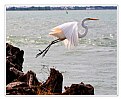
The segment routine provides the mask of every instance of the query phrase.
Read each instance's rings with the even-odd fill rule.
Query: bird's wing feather
[[[58,33],[59,34],[57,30],[58,29],[62,30],[61,34],[62,32],[64,34],[63,37],[63,38],[67,38],[64,40],[64,43],[67,48],[71,48],[77,45],[78,43],[78,22],[68,22],[66,23],[65,23],[55,27],[51,30],[52,32],[48,34],[58,37],[57,36]],[[56,33],[54,32],[57,32],[57,35]]]
[[[64,24],[60,27],[63,31],[66,38],[64,41],[64,43],[67,48],[71,48],[77,45],[78,43],[78,24],[77,26],[78,22],[68,22],[70,23],[66,23]]]

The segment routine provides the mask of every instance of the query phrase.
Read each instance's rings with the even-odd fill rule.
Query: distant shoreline
[[[25,7],[16,7],[12,6],[14,7],[6,7],[6,11],[47,11],[60,10],[117,10],[117,6],[87,6],[83,7],[77,6],[72,6],[64,7],[66,6],[56,7],[52,7],[48,6],[42,7],[34,7],[36,6],[29,7],[23,6]]]
[[[64,10],[5,10],[9,12],[9,11],[64,11]],[[105,10],[106,11],[107,10],[108,11],[108,10],[114,10],[114,11],[118,9],[103,9],[102,11],[104,11]],[[69,10],[69,11],[79,11],[79,10]],[[84,11],[84,10],[80,10],[80,11]],[[85,11],[89,11],[89,10],[85,10]],[[93,10],[90,10],[90,11],[93,11]],[[99,10],[100,12],[101,10]]]

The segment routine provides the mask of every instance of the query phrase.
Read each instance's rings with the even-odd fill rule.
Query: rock
[[[53,69],[55,68],[50,68],[50,75],[46,81],[41,87],[47,90],[44,91],[47,91],[48,93],[52,93],[55,94],[53,93],[60,94],[62,93],[62,91],[63,77],[61,73],[57,70]]]
[[[42,84],[43,83],[39,82],[37,78],[35,73],[34,72],[30,70],[31,71],[29,71],[25,74],[21,76],[19,76],[17,80],[22,82],[26,82],[27,83],[29,87],[34,86],[38,86]]]
[[[50,68],[50,75],[47,80],[43,83],[39,82],[36,76],[36,72],[35,74],[32,70],[30,70],[26,73],[23,72],[22,69],[23,68],[22,65],[24,61],[23,54],[24,56],[24,51],[7,43],[6,44],[6,94],[9,95],[94,95],[94,88],[93,86],[89,84],[85,84],[82,82],[79,84],[73,84],[69,87],[65,87],[65,90],[62,94],[63,77],[62,73],[61,73],[57,70],[53,68]]]
[[[13,83],[9,83],[6,87],[6,95],[36,95],[37,94],[36,91],[37,93],[37,88],[35,87],[32,88],[28,86],[28,84],[24,82],[11,82]]]
[[[7,43],[6,44],[6,58],[10,60],[10,62],[13,62],[11,63],[16,64],[20,66],[21,68],[21,69],[18,70],[22,71],[22,66],[24,60],[23,55],[24,55],[24,51],[19,49],[19,48],[13,46]]]
[[[61,94],[65,95],[94,95],[94,87],[93,86],[89,84],[85,84],[82,82],[79,84],[73,84],[69,87],[65,87],[65,89],[66,91]]]
[[[6,94],[9,95],[15,95],[13,94],[18,95],[33,95],[37,94],[37,88],[42,84],[37,80],[36,75],[34,72],[30,71],[29,71],[25,74],[24,74],[19,71],[15,69],[14,70],[13,72],[17,75],[19,75],[19,77],[14,81],[10,83],[6,86]]]
[[[9,69],[11,73],[12,73],[16,76],[17,80],[19,76],[20,77],[24,75],[25,74],[14,67],[10,67],[10,69]]]
[[[52,68],[51,67],[50,75],[46,81],[46,82],[42,84],[43,83],[40,83],[36,77],[36,74],[34,72],[30,71],[29,71],[25,74],[24,74],[18,70],[14,68],[10,69],[16,74],[14,75],[18,75],[18,76],[17,80],[11,83],[10,83],[6,86],[6,90],[7,94],[11,94],[11,95],[15,94],[19,95],[18,94],[20,95],[21,93],[21,95],[29,93],[35,94],[45,95],[50,94],[61,94],[62,92],[62,86],[63,78],[62,74],[58,71]],[[32,90],[34,90],[34,93],[33,92]],[[29,89],[29,92],[28,91]]]
[[[20,71],[22,71],[22,65],[24,60],[23,55],[24,55],[24,51],[19,49],[19,48],[13,46],[7,43],[6,44],[6,84],[10,83],[15,79],[17,78],[15,74],[9,70],[11,69],[9,68],[13,67]]]
[[[10,83],[6,86],[6,90],[9,91],[15,88],[24,87],[28,87],[27,83],[23,82],[21,82],[17,81],[19,82],[14,82]]]

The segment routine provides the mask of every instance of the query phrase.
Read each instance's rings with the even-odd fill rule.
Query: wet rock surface
[[[94,95],[94,88],[93,86],[89,84],[85,84],[82,82],[79,84],[73,84],[69,87],[64,87],[66,91],[62,92],[63,82],[63,77],[62,73],[61,73],[57,70],[53,68],[50,68],[50,74],[47,80],[43,83],[37,80],[36,73],[35,73],[31,70],[30,70],[26,73],[23,72],[22,69],[23,68],[22,65],[24,61],[23,55],[24,57],[24,51],[19,49],[18,47],[15,47],[7,43],[6,44],[6,95]]]

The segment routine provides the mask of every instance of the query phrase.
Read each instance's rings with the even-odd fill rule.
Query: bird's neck
[[[86,29],[85,30],[84,33],[80,33],[80,31],[78,34],[80,39],[81,38],[82,38],[86,36],[88,31],[88,27],[83,23],[87,20],[85,18],[82,22],[82,27]]]

